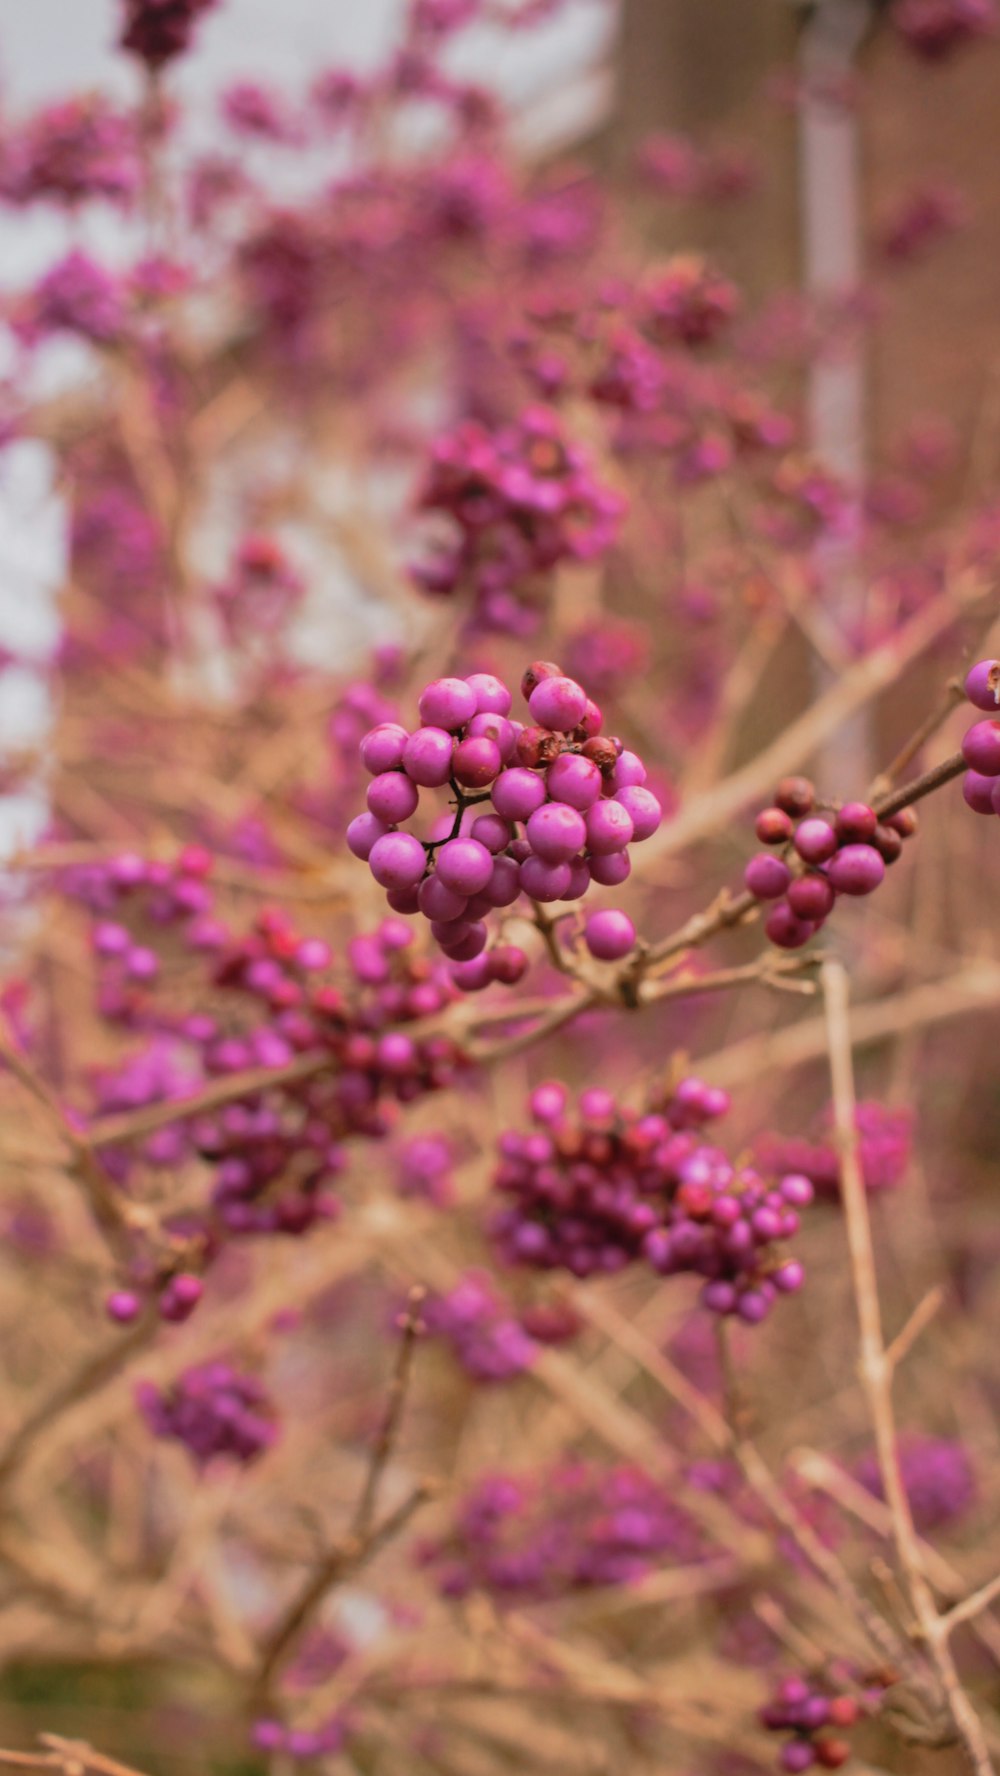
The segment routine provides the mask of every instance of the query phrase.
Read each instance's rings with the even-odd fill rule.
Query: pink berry
[[[829,881],[838,892],[850,895],[865,895],[878,887],[885,875],[885,864],[880,854],[873,846],[862,844],[844,846],[830,862],[826,872]]]
[[[807,921],[820,922],[828,916],[835,902],[835,893],[829,882],[822,875],[805,875],[791,882],[787,890],[788,902],[796,916]]]
[[[487,902],[491,908],[502,908],[512,905],[520,893],[519,865],[512,856],[502,855],[495,858],[491,878],[481,892],[481,898]]]
[[[601,886],[620,886],[631,874],[631,861],[628,851],[625,849],[617,852],[601,855],[589,855],[587,860],[593,882]]]
[[[375,776],[368,786],[366,798],[370,813],[387,825],[396,825],[406,820],[415,812],[419,802],[419,791],[415,783],[404,773],[393,770]]]
[[[546,801],[546,790],[544,780],[532,770],[522,767],[515,767],[503,772],[494,784],[491,793],[493,804],[498,814],[509,820],[525,820]]]
[[[1000,776],[1000,721],[979,721],[966,731],[961,748],[964,759],[969,767],[985,776],[992,777]]]
[[[629,786],[641,786],[645,784],[647,776],[646,769],[641,760],[636,754],[628,750],[623,750],[611,774],[611,780],[615,790],[617,791]]]
[[[495,741],[486,737],[466,737],[456,745],[452,763],[452,771],[457,782],[465,787],[478,789],[487,786],[496,778],[502,767],[501,751]]]
[[[577,727],[586,713],[588,701],[585,691],[569,677],[556,676],[541,680],[531,693],[528,702],[533,721],[542,727],[558,732],[568,732]]]
[[[837,835],[831,823],[823,817],[817,816],[802,821],[795,832],[794,846],[799,855],[808,863],[816,864],[821,863],[832,857],[837,848]]]
[[[545,904],[563,899],[571,880],[570,866],[567,862],[549,863],[532,854],[520,866],[519,877],[521,890],[532,899]]]
[[[477,712],[477,693],[462,679],[446,677],[434,681],[426,687],[419,700],[418,709],[423,724],[453,732],[463,727]]]
[[[477,713],[489,713],[505,717],[509,714],[512,704],[512,694],[499,678],[487,673],[475,673],[470,675],[465,682],[475,696]]]
[[[762,852],[751,858],[744,871],[744,883],[748,891],[760,900],[778,899],[785,891],[791,879],[791,873],[787,865],[778,857],[770,853]]]
[[[601,961],[615,961],[629,953],[634,948],[636,936],[634,925],[625,913],[616,909],[603,909],[594,913],[587,919],[584,931],[584,941],[592,956]]]
[[[494,742],[499,750],[501,762],[506,764],[514,753],[519,730],[514,723],[499,715],[487,713],[480,713],[473,717],[465,731],[465,740],[474,739],[488,739]]]
[[[487,987],[495,977],[494,973],[491,953],[484,951],[466,961],[452,961],[450,969],[451,978],[457,988],[463,992],[477,992]]]
[[[1000,661],[994,659],[980,660],[970,670],[965,680],[965,695],[975,707],[991,713],[1000,708]]]
[[[844,803],[836,815],[836,832],[840,842],[870,841],[878,824],[876,812],[867,804],[859,802]]]
[[[436,859],[436,872],[444,884],[458,894],[472,895],[483,889],[493,874],[493,859],[487,848],[476,840],[462,837],[447,841],[438,851]]]
[[[418,903],[420,912],[429,920],[443,923],[462,918],[469,902],[467,896],[457,893],[446,885],[436,872],[424,878],[418,889]]]
[[[545,862],[552,863],[566,862],[580,850],[586,841],[587,830],[583,816],[578,811],[564,803],[550,802],[539,808],[530,816],[526,828],[526,835],[534,853]]]
[[[451,775],[453,747],[452,737],[441,726],[423,726],[410,735],[404,748],[402,761],[405,772],[415,783],[423,787],[441,787],[448,783]]]
[[[761,811],[756,818],[755,831],[757,839],[764,844],[775,845],[784,843],[791,837],[794,829],[792,820],[786,811],[776,808],[768,808]]]
[[[656,832],[662,821],[662,805],[652,792],[637,784],[628,784],[618,791],[614,799],[626,810],[632,820],[634,837],[637,842],[647,839]]]
[[[372,847],[368,861],[375,880],[384,888],[403,889],[416,886],[423,876],[426,864],[426,854],[422,845],[412,834],[396,832],[387,834],[377,839]]]
[[[494,856],[505,850],[511,839],[512,835],[510,824],[498,815],[488,813],[478,816],[472,823],[469,836],[485,846]]]
[[[522,979],[528,968],[528,959],[523,950],[514,945],[499,945],[490,953],[492,977],[502,985],[515,985]]]
[[[585,819],[588,850],[596,856],[606,855],[623,850],[632,841],[634,830],[632,817],[619,798],[608,798],[597,803],[586,812]]]
[[[965,773],[962,786],[964,799],[971,809],[979,814],[989,815],[995,812],[993,804],[993,792],[996,785],[996,778],[987,777],[976,771],[970,770]]]
[[[373,776],[396,769],[401,765],[408,734],[407,730],[398,723],[381,723],[363,737],[360,748],[361,758],[366,770]]]
[[[117,1324],[124,1325],[132,1323],[139,1315],[141,1304],[139,1298],[132,1291],[116,1290],[109,1293],[105,1302],[105,1309],[109,1318]]]
[[[777,946],[786,949],[795,949],[803,946],[813,934],[814,927],[811,922],[799,919],[786,901],[779,901],[773,908],[765,922],[765,932],[769,940]]]
[[[548,795],[555,801],[563,802],[578,810],[583,811],[590,807],[601,797],[603,781],[599,768],[590,760],[578,754],[563,753],[548,768],[545,779]]]
[[[485,948],[489,936],[484,922],[476,922],[467,928],[464,934],[456,941],[441,942],[441,946],[448,958],[461,963],[469,962],[479,956]]]

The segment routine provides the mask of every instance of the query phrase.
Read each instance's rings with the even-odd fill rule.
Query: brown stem
[[[860,1374],[872,1422],[883,1491],[891,1517],[894,1545],[907,1596],[922,1635],[947,1713],[975,1776],[991,1776],[993,1767],[981,1722],[962,1687],[949,1646],[946,1619],[940,1618],[923,1566],[909,1500],[901,1472],[892,1395],[893,1370],[884,1345],[873,1240],[858,1147],[847,975],[841,962],[827,959],[822,970],[836,1138],[840,1160],[840,1181],[856,1310],[860,1334]]]

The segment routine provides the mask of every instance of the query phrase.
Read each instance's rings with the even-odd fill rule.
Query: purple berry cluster
[[[991,34],[997,28],[998,18],[995,0],[897,0],[891,16],[895,27],[914,53],[929,61],[943,61],[966,44]]]
[[[968,768],[963,781],[963,792],[966,803],[974,812],[986,815],[1000,814],[1000,660],[984,659],[973,665],[965,680],[965,695],[975,708],[988,714],[992,719],[979,720],[966,730],[962,743],[961,751]]]
[[[420,1560],[435,1571],[441,1594],[458,1599],[477,1589],[509,1602],[559,1597],[592,1587],[632,1583],[670,1559],[688,1564],[705,1557],[707,1549],[700,1529],[678,1505],[673,1492],[638,1470],[622,1466],[599,1468],[580,1462],[528,1477],[500,1473],[483,1477],[461,1504],[448,1536],[422,1546]]]
[[[913,1115],[908,1109],[891,1109],[872,1099],[856,1104],[855,1123],[858,1135],[858,1151],[865,1188],[872,1193],[897,1186],[905,1174],[913,1147]],[[834,1115],[829,1107],[820,1121],[825,1138],[813,1140],[767,1133],[757,1139],[753,1152],[754,1164],[769,1178],[792,1171],[809,1177],[818,1196],[836,1201],[840,1193],[840,1159],[829,1137]]]
[[[524,1134],[509,1130],[501,1138],[493,1187],[511,1201],[492,1218],[491,1231],[501,1254],[509,1263],[547,1270],[564,1269],[578,1277],[613,1273],[642,1258],[661,1276],[690,1272],[704,1279],[700,1300],[712,1312],[756,1324],[766,1318],[779,1294],[797,1292],[804,1280],[803,1266],[785,1252],[784,1243],[799,1230],[799,1210],[813,1199],[812,1183],[793,1173],[771,1186],[750,1167],[734,1165],[722,1150],[705,1142],[700,1125],[726,1112],[729,1098],[695,1079],[685,1079],[666,1103],[643,1114],[625,1110],[602,1088],[587,1088],[572,1112],[565,1089],[555,1082],[537,1087],[529,1102],[537,1130]]]
[[[124,0],[124,17],[120,46],[135,55],[151,69],[157,70],[188,50],[194,28],[199,18],[216,4],[216,0]]]
[[[446,1035],[410,1036],[406,1026],[443,1010],[455,993],[444,966],[415,953],[413,930],[400,918],[386,918],[374,932],[354,936],[339,966],[325,940],[303,934],[282,908],[263,908],[247,933],[236,935],[216,916],[210,882],[212,856],[192,845],[170,864],[127,853],[63,872],[60,885],[92,912],[91,947],[98,967],[97,1004],[103,1017],[143,1036],[144,1045],[94,1076],[97,1116],[127,1114],[152,1104],[171,1103],[176,1114],[160,1128],[117,1143],[102,1154],[102,1165],[111,1183],[127,1192],[136,1164],[170,1170],[197,1155],[209,1170],[205,1204],[170,1227],[181,1246],[168,1265],[135,1242],[124,1283],[107,1300],[108,1315],[120,1325],[136,1320],[144,1298],[156,1298],[163,1318],[179,1322],[195,1309],[204,1289],[199,1275],[225,1238],[269,1234],[301,1235],[340,1210],[333,1187],[347,1163],[347,1139],[381,1139],[391,1132],[401,1105],[452,1084],[465,1062]],[[263,1073],[266,1078],[217,1108],[198,1103],[203,1087],[241,1073]],[[177,1009],[176,995],[159,994],[160,976],[176,974],[184,963],[197,971],[197,1010]],[[289,1068],[308,1056],[328,1064],[288,1077]]]
[[[562,419],[554,411],[538,406],[525,409],[515,422],[492,430],[471,419],[434,441],[428,477],[420,499],[421,509],[447,513],[457,527],[458,539],[413,570],[413,578],[426,591],[445,595],[468,589],[474,594],[476,618],[482,627],[522,635],[533,632],[539,617],[528,601],[532,583],[566,561],[593,561],[614,542],[626,504],[624,497],[598,479],[584,451],[567,438]]]
[[[535,662],[525,673],[521,686],[532,720],[528,726],[511,719],[512,694],[497,678],[485,673],[433,681],[418,699],[421,725],[411,732],[398,723],[381,723],[362,740],[361,757],[372,778],[367,791],[368,811],[352,820],[347,830],[348,848],[368,865],[396,913],[425,915],[435,941],[453,964],[453,979],[462,990],[475,991],[495,981],[515,985],[527,968],[526,956],[513,944],[488,947],[487,916],[524,896],[538,903],[579,900],[593,883],[616,886],[630,874],[629,844],[651,837],[663,819],[660,803],[645,785],[646,767],[617,738],[601,735],[602,714],[579,684],[550,662]],[[584,939],[595,958],[612,961],[628,953],[636,937],[627,915],[608,908],[588,921]],[[424,839],[398,828],[417,812],[421,788],[439,790],[448,786],[456,799],[455,816],[444,836]],[[489,810],[475,815],[474,805],[489,803]]]
[[[292,1728],[271,1717],[262,1717],[254,1723],[251,1736],[255,1749],[270,1755],[281,1755],[296,1762],[336,1756],[343,1752],[351,1732],[351,1722],[341,1713],[336,1713],[320,1726],[313,1728]]]
[[[730,326],[740,308],[737,287],[699,254],[677,254],[650,277],[642,293],[641,313],[647,332],[661,344],[678,344],[690,348],[705,347],[714,343]]]
[[[485,1383],[506,1381],[529,1370],[537,1354],[537,1344],[502,1301],[488,1275],[483,1271],[469,1270],[447,1294],[430,1297],[421,1310],[427,1332],[445,1340],[459,1364],[472,1379]]]
[[[794,1776],[813,1768],[834,1769],[842,1767],[852,1755],[851,1743],[841,1735],[866,1714],[878,1712],[887,1685],[896,1679],[894,1674],[881,1671],[857,1673],[842,1662],[836,1662],[820,1676],[789,1676],[780,1683],[773,1697],[760,1711],[761,1724],[770,1731],[789,1733],[780,1755],[780,1768]]]
[[[922,1535],[944,1528],[965,1516],[976,1502],[977,1490],[976,1478],[967,1451],[961,1443],[953,1439],[921,1435],[905,1435],[899,1441],[900,1469],[916,1527]],[[855,1477],[875,1496],[884,1497],[880,1468],[876,1456],[872,1453],[862,1457],[855,1466]]]
[[[849,802],[828,810],[819,806],[814,784],[805,777],[788,777],[777,785],[773,805],[761,811],[754,826],[758,840],[770,848],[751,857],[744,873],[744,886],[758,902],[773,903],[764,924],[769,941],[784,949],[799,949],[822,927],[840,896],[859,897],[873,892],[883,881],[887,866],[899,857],[904,840],[916,830],[916,816],[909,807],[881,821],[874,808],[863,802]]]
[[[199,1468],[221,1457],[243,1465],[251,1463],[275,1443],[278,1433],[277,1419],[265,1388],[256,1377],[239,1371],[223,1360],[216,1360],[186,1369],[167,1390],[148,1382],[139,1382],[135,1398],[151,1431],[158,1437],[183,1443]]]

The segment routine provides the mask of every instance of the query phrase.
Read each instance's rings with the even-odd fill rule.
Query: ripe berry
[[[539,681],[529,698],[529,710],[535,722],[546,728],[566,734],[578,725],[586,713],[588,700],[584,691],[575,681],[567,677],[554,676]]]
[[[815,928],[812,922],[802,920],[796,916],[787,901],[778,901],[767,918],[764,929],[769,940],[780,948],[794,949],[802,947],[812,936]]]
[[[425,688],[418,701],[418,709],[421,720],[427,726],[438,727],[452,732],[462,728],[477,712],[476,693],[463,679],[445,677],[434,681]]]
[[[634,925],[625,913],[615,909],[601,909],[587,919],[584,931],[584,941],[592,956],[601,961],[615,961],[629,953],[634,946],[636,935]]]
[[[843,805],[838,812],[836,818],[836,829],[838,838],[843,842],[868,841],[873,837],[877,823],[877,817],[873,809],[865,803],[851,802]]]
[[[806,862],[817,864],[824,862],[832,856],[837,848],[837,836],[831,823],[824,817],[817,816],[802,821],[795,833],[794,842],[795,849]]]
[[[453,742],[451,735],[439,726],[424,726],[414,731],[407,740],[403,750],[402,761],[405,772],[415,783],[423,787],[441,787],[448,783],[451,773]]]
[[[437,853],[435,869],[442,882],[457,894],[472,895],[484,888],[493,874],[493,858],[484,845],[473,839],[459,837],[445,842]]]
[[[798,878],[790,883],[787,890],[787,899],[795,915],[803,920],[819,922],[826,918],[832,909],[835,899],[834,890],[823,875],[811,874]]]
[[[476,789],[482,788],[493,782],[502,768],[502,759],[500,749],[494,740],[486,737],[466,737],[456,745],[452,763],[452,770],[456,781],[464,787]]]
[[[827,874],[829,881],[838,892],[850,895],[866,895],[879,886],[885,875],[885,864],[878,850],[871,845],[857,844],[843,847],[828,865]]]
[[[368,860],[373,875],[380,886],[390,889],[403,889],[415,886],[422,878],[426,864],[426,854],[422,845],[413,835],[401,832],[392,832],[377,838],[371,849]]]
[[[561,668],[552,662],[544,661],[534,661],[525,671],[522,677],[520,687],[522,695],[526,701],[530,700],[531,694],[542,680],[549,678],[562,676]]]
[[[789,815],[782,809],[772,807],[763,810],[758,814],[755,824],[755,835],[762,844],[775,845],[784,843],[792,836],[793,824]]]
[[[965,696],[978,708],[993,714],[1000,706],[1000,660],[982,660],[972,667],[965,680]]]
[[[974,724],[966,731],[961,748],[964,759],[970,767],[985,776],[994,777],[1000,775],[1000,721],[985,720]]]
[[[791,879],[791,873],[788,867],[780,858],[768,853],[759,853],[749,860],[744,873],[744,883],[749,892],[760,900],[778,899],[785,891]]]
[[[812,782],[804,777],[791,776],[782,779],[776,789],[774,799],[775,805],[781,810],[795,817],[800,817],[808,813],[813,808],[815,797],[815,788]]]
[[[588,810],[585,816],[587,848],[595,855],[605,855],[623,850],[632,840],[634,832],[633,821],[627,809],[616,799],[607,799],[596,804]]]

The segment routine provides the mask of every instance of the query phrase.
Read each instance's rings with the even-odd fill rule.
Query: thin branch
[[[948,1716],[975,1776],[991,1776],[993,1767],[981,1722],[961,1684],[948,1644],[948,1636],[921,1563],[920,1547],[901,1470],[892,1399],[892,1373],[883,1340],[874,1249],[858,1146],[847,975],[840,961],[828,960],[822,970],[836,1138],[840,1160],[840,1181],[860,1339],[860,1374],[873,1426],[883,1492],[891,1515],[894,1546],[911,1607],[920,1628]]]

